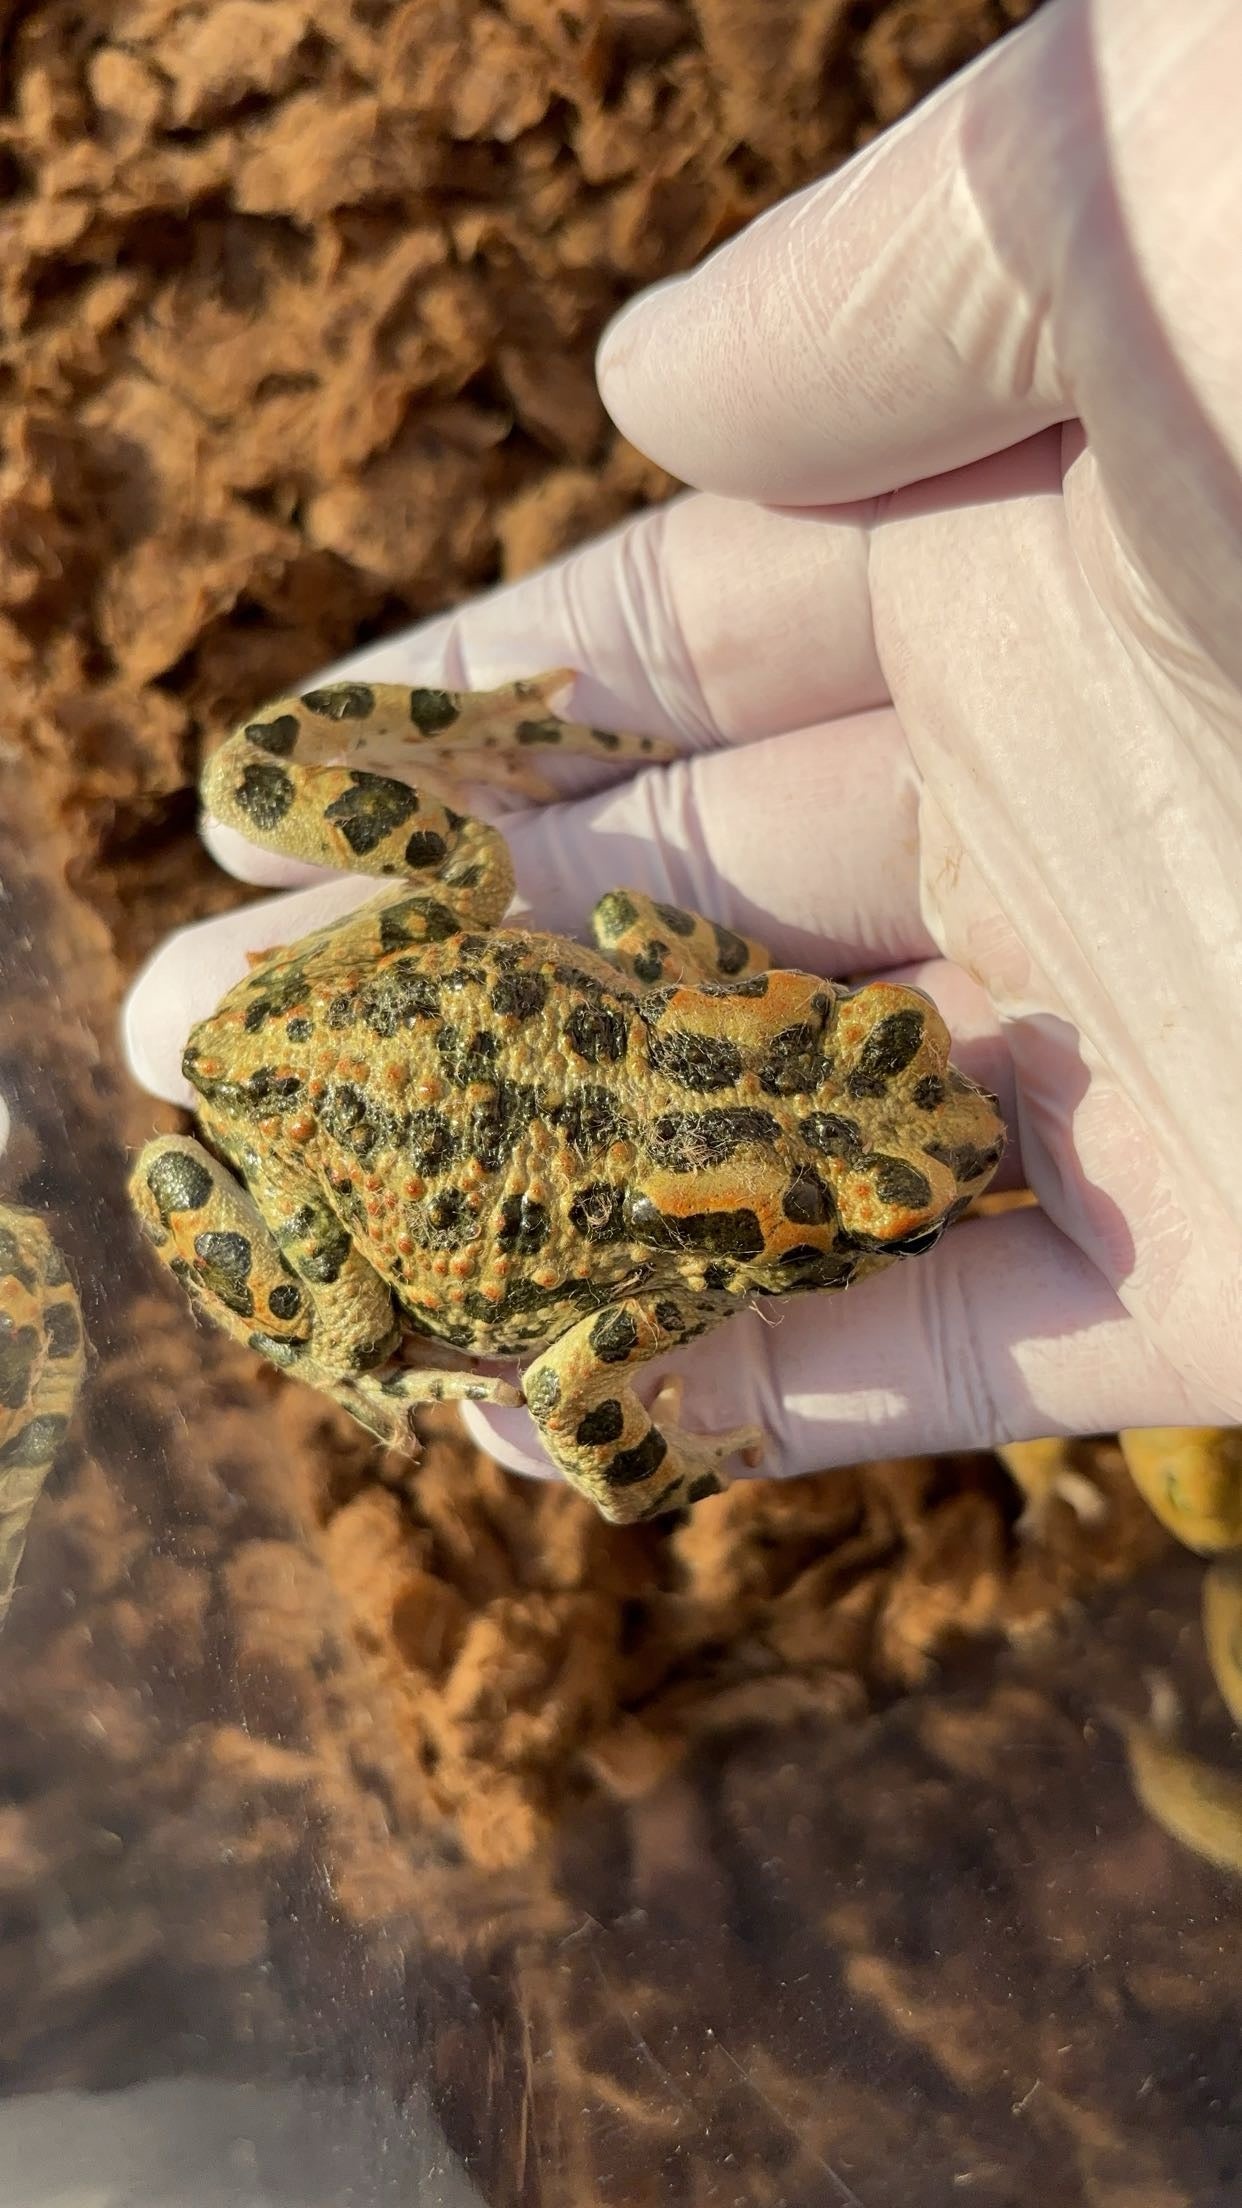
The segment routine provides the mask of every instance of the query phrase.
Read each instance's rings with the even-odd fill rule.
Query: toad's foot
[[[525,1397],[556,1467],[613,1523],[628,1523],[673,1511],[719,1492],[724,1483],[720,1469],[725,1459],[740,1450],[753,1457],[764,1445],[761,1433],[751,1426],[714,1436],[685,1433],[664,1421],[663,1407],[679,1408],[681,1390],[676,1382],[663,1388],[651,1413],[640,1402],[629,1375],[635,1367],[696,1336],[728,1312],[725,1303],[697,1297],[691,1301],[668,1290],[626,1297],[575,1324],[531,1365],[525,1376]]]
[[[681,1426],[680,1417],[685,1385],[680,1376],[671,1376],[663,1382],[650,1407],[653,1419],[669,1445],[670,1452],[685,1469],[683,1475],[696,1492],[696,1500],[714,1491],[703,1484],[708,1474],[716,1477],[716,1492],[728,1484],[718,1468],[735,1454],[753,1471],[762,1461],[766,1446],[765,1430],[755,1425],[746,1425],[711,1434]]]
[[[466,1371],[406,1365],[390,1370],[337,1378],[326,1392],[382,1444],[416,1461],[422,1450],[414,1423],[414,1413],[420,1406],[461,1401],[490,1403],[505,1407],[519,1407],[523,1399],[520,1390],[505,1380],[472,1370]]]

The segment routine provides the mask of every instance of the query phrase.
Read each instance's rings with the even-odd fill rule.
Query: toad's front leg
[[[737,1308],[720,1300],[689,1299],[673,1290],[627,1296],[576,1323],[530,1366],[525,1376],[524,1395],[549,1453],[566,1478],[613,1523],[653,1517],[718,1492],[725,1484],[720,1465],[734,1452],[758,1453],[764,1442],[759,1428],[746,1427],[715,1435],[690,1434],[663,1418],[658,1424],[640,1402],[625,1372],[704,1332]]]

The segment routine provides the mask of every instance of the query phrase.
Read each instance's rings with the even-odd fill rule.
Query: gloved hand
[[[999,1095],[1012,1131],[1007,1180],[1029,1184],[1042,1206],[963,1224],[930,1253],[851,1289],[751,1311],[676,1356],[691,1426],[763,1425],[771,1470],[795,1472],[860,1458],[1126,1426],[1217,1424],[1242,1418],[1242,261],[1242,14],[1227,0],[1175,12],[1158,0],[1058,0],[832,178],[773,210],[705,265],[627,308],[601,346],[601,390],[624,433],[698,490],[522,582],[329,671],[472,688],[564,663],[584,670],[567,711],[677,739],[679,763],[553,806],[505,812],[504,824],[537,924],[578,933],[597,894],[623,881],[766,940],[779,960],[839,978],[887,973],[919,982],[942,1007],[963,1069]],[[187,1029],[243,970],[246,947],[294,938],[370,894],[367,883],[314,876],[207,828],[220,862],[284,895],[173,938],[138,982],[126,1013],[131,1064],[156,1094],[188,1101],[178,1062]],[[508,1464],[547,1470],[525,1413],[470,1409],[472,1426]]]

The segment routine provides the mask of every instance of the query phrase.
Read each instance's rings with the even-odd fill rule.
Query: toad
[[[603,896],[591,917],[592,946],[505,922],[515,878],[498,829],[453,807],[443,776],[542,789],[531,764],[554,749],[645,760],[668,755],[654,740],[576,726],[554,710],[573,678],[562,671],[481,694],[343,681],[278,701],[246,724],[208,762],[203,798],[216,818],[270,849],[387,880],[373,901],[302,941],[269,952],[191,1034],[184,1058],[201,1136],[153,1140],[133,1170],[131,1194],[153,1245],[202,1311],[248,1347],[341,1403],[385,1445],[415,1450],[411,1414],[419,1403],[462,1397],[528,1405],[553,1463],[612,1522],[654,1517],[718,1492],[729,1456],[761,1447],[756,1430],[694,1435],[639,1400],[638,1369],[762,1298],[837,1291],[932,1245],[991,1180],[1005,1139],[994,1101],[949,1064],[949,1033],[929,998],[883,979],[854,988],[774,966],[762,946],[694,913],[623,888]],[[519,1361],[522,1388],[469,1366],[478,1359]]]

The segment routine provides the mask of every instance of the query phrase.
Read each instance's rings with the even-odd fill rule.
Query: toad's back
[[[226,826],[316,867],[343,867],[404,886],[300,943],[268,955],[192,1035],[184,1068],[200,1094],[204,1137],[158,1136],[136,1162],[130,1189],[151,1243],[203,1309],[230,1334],[348,1408],[381,1441],[409,1448],[417,1403],[460,1396],[514,1403],[510,1381],[409,1352],[408,1333],[437,1334],[465,1350],[523,1356],[522,1395],[556,1464],[613,1520],[648,1516],[716,1492],[725,1458],[759,1445],[754,1426],[705,1437],[650,1414],[631,1384],[637,1368],[714,1326],[749,1297],[835,1289],[932,1243],[991,1177],[1004,1139],[993,1105],[949,1064],[945,1024],[922,994],[882,980],[854,990],[772,966],[768,951],[717,922],[624,888],[607,893],[591,915],[597,951],[498,925],[512,901],[513,868],[499,831],[436,793],[438,771],[504,768],[513,786],[542,795],[531,759],[546,749],[653,758],[655,742],[564,722],[554,705],[568,678],[556,672],[484,696],[347,681],[277,701],[214,752],[203,779],[208,810]],[[400,772],[412,748],[425,762],[414,783]]]
[[[277,955],[233,991],[192,1036],[185,1069],[209,1105],[205,1120],[230,1155],[243,1140],[247,1175],[292,1153],[317,1180],[350,1236],[393,1286],[414,1322],[465,1348],[517,1353],[556,1336],[573,1314],[605,1305],[616,1285],[650,1257],[624,1235],[623,1205],[639,1142],[640,1093],[653,1100],[638,994],[599,955],[556,938],[513,930],[407,945],[399,903],[375,914]]]

